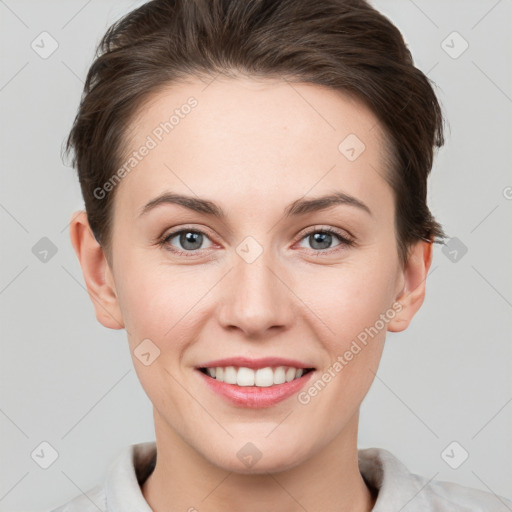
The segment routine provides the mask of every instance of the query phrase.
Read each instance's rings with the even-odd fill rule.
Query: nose
[[[240,329],[246,338],[259,339],[269,336],[270,331],[274,334],[288,329],[291,325],[294,318],[294,296],[287,283],[287,274],[281,266],[275,264],[271,256],[264,251],[255,261],[249,262],[236,255],[234,267],[224,279],[222,297],[218,311],[220,324],[226,329]]]

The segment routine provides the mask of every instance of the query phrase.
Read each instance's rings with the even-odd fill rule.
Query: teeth
[[[255,380],[255,375],[254,371],[248,368],[242,367],[238,370],[236,378],[236,382],[238,386],[254,386]]]
[[[293,368],[287,368],[285,376],[286,382],[290,382],[291,381],[295,378],[296,372],[297,371]]]
[[[274,376],[272,368],[266,367],[267,368],[257,369],[255,373],[255,385],[259,387],[268,387],[273,385]]]
[[[238,368],[233,366],[224,367],[207,368],[206,371],[209,376],[219,381],[244,387],[245,386],[267,387],[278,384],[282,384],[286,382],[290,382],[295,379],[299,378],[304,374],[304,370],[291,367],[280,366],[275,368],[267,367],[255,370],[245,367]]]
[[[237,371],[234,366],[229,366],[224,369],[224,382],[230,384],[236,384],[237,382]]]
[[[285,382],[286,381],[285,374],[285,368],[283,367],[279,367],[274,370],[274,384],[281,384]]]

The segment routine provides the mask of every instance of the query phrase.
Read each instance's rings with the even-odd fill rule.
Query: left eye
[[[336,247],[342,245],[349,246],[353,245],[353,241],[332,229],[325,229],[319,230],[317,229],[306,234],[301,240],[308,240],[312,245],[314,250],[323,251],[334,248],[330,246],[332,242],[333,236],[341,242],[334,247]]]

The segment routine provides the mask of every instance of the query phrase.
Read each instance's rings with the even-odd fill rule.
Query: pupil
[[[329,248],[331,235],[328,233],[316,233],[313,235],[313,241],[314,243],[312,244],[313,248],[322,249],[324,249]],[[318,242],[319,241],[321,246],[319,247],[314,247],[314,244]]]
[[[197,247],[191,246],[193,247],[187,246],[190,242],[193,245],[195,242],[197,245],[197,238],[203,236],[199,233],[189,232],[187,232],[183,234],[182,233],[180,242],[184,248],[187,248],[193,250],[193,249],[197,249],[201,245],[201,241],[199,238],[199,246]]]

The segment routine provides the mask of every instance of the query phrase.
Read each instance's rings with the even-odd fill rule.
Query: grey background
[[[1,146],[0,224],[2,233],[0,291],[1,318],[0,397],[0,511],[46,511],[99,484],[112,460],[129,444],[154,439],[151,406],[137,379],[127,348],[126,332],[110,330],[97,323],[69,237],[68,225],[72,212],[83,207],[76,172],[62,163],[60,150],[76,112],[86,72],[91,63],[96,43],[113,21],[142,2],[114,0],[22,1],[0,0],[1,65],[0,70]],[[512,222],[511,127],[511,35],[512,3],[508,0],[466,1],[380,0],[372,2],[398,26],[410,47],[416,63],[435,82],[448,122],[446,146],[439,152],[431,178],[429,199],[432,211],[451,237],[457,237],[468,250],[463,256],[459,248],[454,262],[436,245],[425,303],[407,331],[389,335],[379,371],[361,410],[359,448],[376,446],[388,449],[416,473],[512,497],[512,343],[512,305],[511,226]],[[457,469],[450,468],[440,454],[454,440],[469,452],[469,458]],[[43,30],[49,32],[59,45],[53,54],[44,60],[30,46]],[[58,452],[58,459],[47,469],[42,469],[30,455],[45,440]],[[42,263],[31,250],[44,236],[52,241],[58,251]],[[457,59],[463,41],[449,34],[456,30],[470,45]]]

